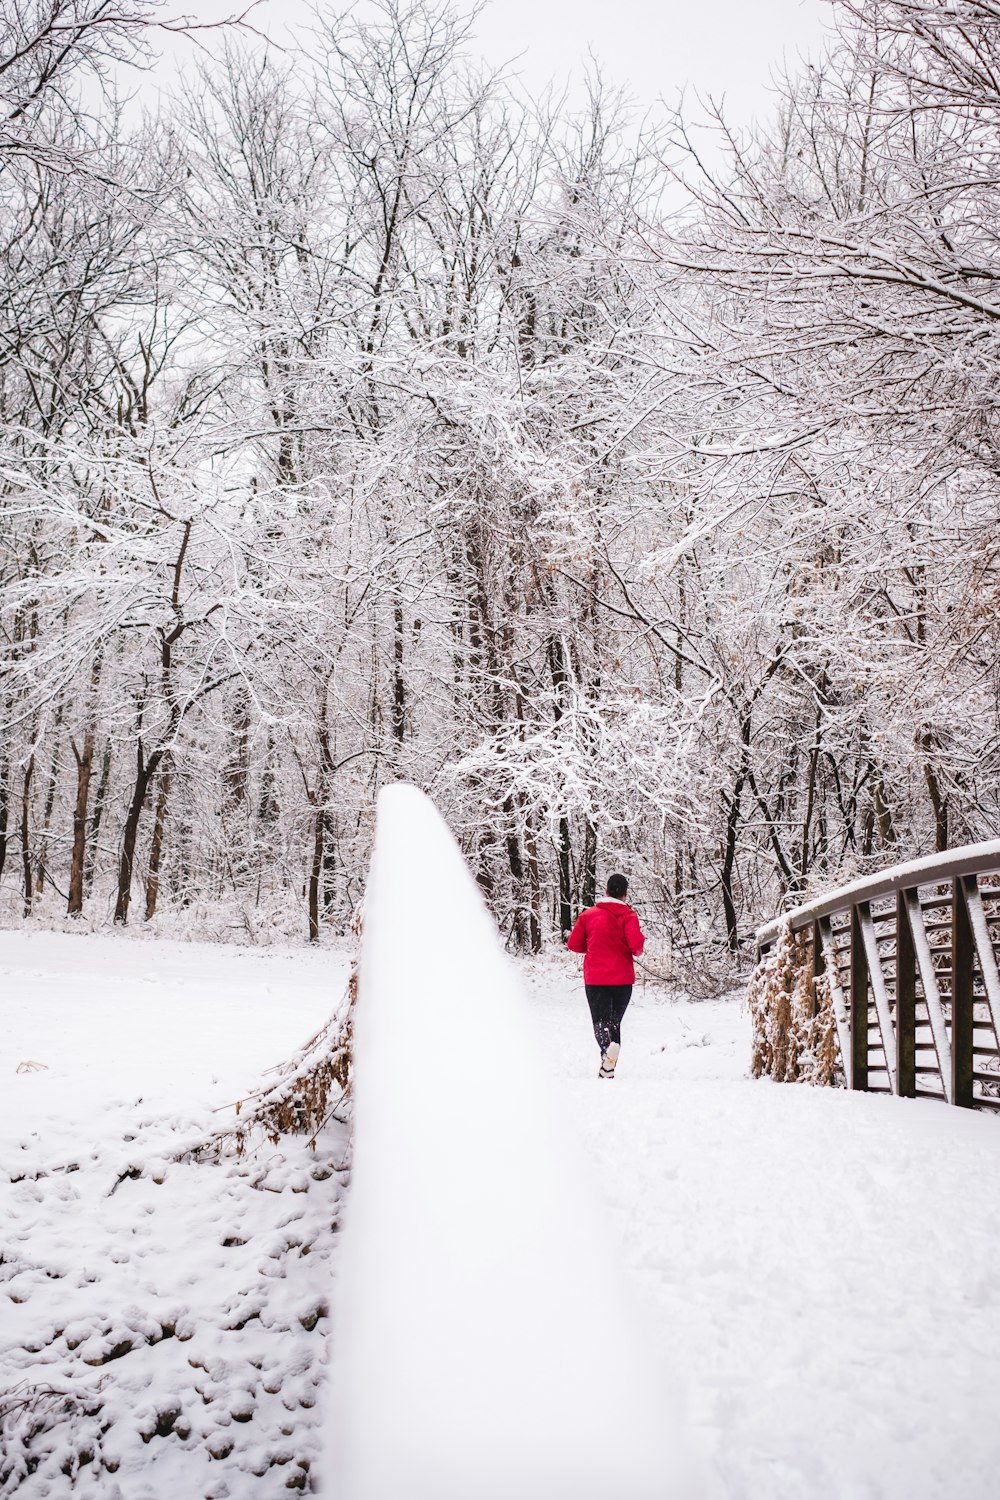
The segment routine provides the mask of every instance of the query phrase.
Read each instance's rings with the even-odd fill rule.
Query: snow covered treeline
[[[594,895],[598,869],[628,867],[648,928],[671,938],[675,956],[734,950],[759,916],[826,876],[984,834],[995,827],[997,745],[996,238],[1000,225],[996,21],[986,4],[841,3],[829,59],[786,84],[773,122],[701,173],[678,121],[643,135],[597,82],[582,113],[524,97],[475,65],[472,23],[439,0],[389,0],[367,24],[326,11],[295,54],[237,28],[209,35],[175,94],[140,121],[96,87],[154,37],[155,6],[106,12],[92,0],[13,0],[0,23],[2,254],[0,261],[0,900],[3,910],[169,918],[265,933],[342,924],[361,890],[378,786],[406,778],[434,793],[511,941],[534,949]],[[689,184],[684,212],[672,215],[679,161]]]

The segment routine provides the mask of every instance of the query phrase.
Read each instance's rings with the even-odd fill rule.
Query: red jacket
[[[584,954],[583,975],[585,985],[616,985],[633,984],[635,977],[633,957],[642,954],[645,940],[635,911],[625,903],[603,897],[594,907],[585,909],[580,915],[566,943],[571,951]]]

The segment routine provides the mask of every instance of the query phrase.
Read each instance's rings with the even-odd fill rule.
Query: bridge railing
[[[577,1500],[662,1500],[694,1493],[655,1359],[647,1347],[571,1146],[553,1117],[551,1093],[533,1047],[537,1027],[478,887],[455,842],[429,800],[413,787],[395,784],[381,790],[366,898],[354,1036],[354,1129],[351,1177],[337,1266],[327,1468],[338,1500],[470,1500],[551,1500],[562,1495]]]
[[[836,1020],[844,1078],[848,1088],[916,1097],[938,1098],[962,1107],[1000,1107],[1000,842],[994,839],[895,866],[805,903],[762,926],[757,933],[758,951],[764,960],[787,922],[803,946],[814,976],[826,975]]]

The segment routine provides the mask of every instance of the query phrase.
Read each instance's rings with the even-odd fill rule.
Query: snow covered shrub
[[[49,1385],[34,1385],[26,1380],[0,1398],[0,1493],[11,1494],[38,1469],[48,1455],[58,1458],[61,1472],[70,1478],[93,1457],[86,1435],[86,1419],[99,1417],[102,1404],[97,1396],[86,1402],[72,1392],[59,1390]],[[71,1422],[78,1442],[65,1442],[65,1424]]]
[[[830,983],[826,975],[813,976],[810,946],[804,935],[794,934],[790,922],[785,922],[771,951],[758,963],[748,986],[746,1000],[751,1015],[753,1040],[751,1070],[754,1077],[766,1075],[780,1081],[801,1081],[824,1085],[835,1084],[840,1064],[837,1034]]]
[[[636,961],[637,977],[640,983],[648,980],[698,1001],[716,999],[732,991],[739,983],[735,961],[729,950],[721,951],[717,940],[713,943],[706,937],[701,941],[687,938],[678,921],[677,928],[648,934],[642,958]],[[640,910],[640,918],[645,917],[645,912]]]

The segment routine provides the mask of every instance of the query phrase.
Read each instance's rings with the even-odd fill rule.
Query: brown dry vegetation
[[[837,1083],[841,1065],[830,986],[826,975],[814,976],[808,939],[793,932],[790,923],[785,923],[773,948],[759,961],[748,986],[746,1000],[751,1015],[753,1036],[751,1070],[754,1077],[769,1076],[778,1081],[801,1081],[825,1085]]]

